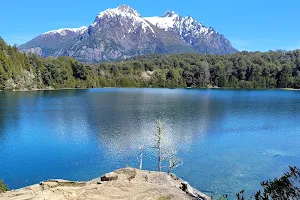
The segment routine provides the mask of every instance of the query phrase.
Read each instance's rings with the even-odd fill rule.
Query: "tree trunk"
[[[161,164],[162,166],[161,155],[161,151],[159,148],[158,152],[159,150],[158,155],[158,171],[162,172],[161,171],[162,167]]]
[[[162,153],[161,150],[161,140],[162,134],[160,125],[159,124],[158,131],[158,144],[157,142],[158,150],[158,171],[161,171],[162,167],[161,164],[162,166],[162,162],[161,153]]]
[[[162,124],[160,120],[158,121],[157,130],[156,136],[157,138],[157,142],[156,146],[158,155],[158,171],[161,171],[162,169],[162,143],[163,135]]]
[[[142,170],[143,158],[143,149],[140,154],[140,165],[139,169]]]

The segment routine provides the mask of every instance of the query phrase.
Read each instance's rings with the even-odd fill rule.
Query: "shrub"
[[[0,180],[0,193],[7,191],[8,191],[8,189],[7,184],[6,186],[2,180]]]

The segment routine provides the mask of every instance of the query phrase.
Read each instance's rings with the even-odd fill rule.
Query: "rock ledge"
[[[31,199],[36,200],[40,199],[47,200],[90,200],[94,199],[109,200],[113,199],[126,200],[137,200],[141,199],[150,200],[188,200],[193,199],[210,200],[211,198],[204,194],[193,188],[186,182],[182,180],[173,174],[169,175],[163,172],[156,172],[140,170],[132,168],[124,168],[104,175],[98,178],[88,182],[77,182],[62,180],[50,180],[42,182],[38,184],[0,194],[0,200],[20,200]]]

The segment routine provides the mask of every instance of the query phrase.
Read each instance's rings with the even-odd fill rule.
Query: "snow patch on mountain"
[[[94,22],[88,28],[84,26],[79,28],[66,28],[50,31],[36,37],[19,47],[22,51],[27,52],[32,51],[44,57],[51,56],[70,56],[82,61],[99,61],[120,59],[127,58],[134,56],[155,53],[170,53],[193,52],[209,54],[228,54],[238,52],[231,45],[227,39],[212,28],[203,25],[189,16],[183,17],[173,11],[167,11],[163,16],[147,17],[143,17],[134,9],[125,5],[116,8],[104,10],[97,15]]]
[[[99,13],[95,21],[91,26],[96,26],[100,20],[106,17],[113,18],[117,17],[128,18],[132,19],[132,25],[135,26],[141,24],[144,32],[145,32],[146,34],[147,30],[151,30],[152,33],[155,33],[153,29],[149,23],[143,18],[140,15],[137,11],[130,7],[126,5],[123,5],[113,9],[108,9],[104,11]]]
[[[188,32],[194,32],[196,36],[197,35],[201,35],[199,34],[206,35],[210,35],[214,33],[214,31],[212,28],[208,28],[204,26],[200,23],[195,20],[191,17],[189,16],[183,17],[183,18],[173,11],[168,11],[161,17],[156,16],[154,17],[145,17],[144,19],[151,23],[152,24],[166,31],[170,29],[177,29],[180,33],[181,36],[183,36]]]
[[[42,34],[43,35],[53,35],[58,34],[62,36],[66,36],[69,33],[83,34],[88,28],[85,26],[83,26],[79,28],[64,28],[56,30],[49,31]]]
[[[212,28],[208,28],[204,26],[200,23],[193,19],[192,17],[188,16],[186,17],[184,17],[182,21],[182,25],[187,31],[191,31],[195,33],[195,35],[203,34],[204,35],[209,35],[213,34],[214,30]]]
[[[166,30],[164,31],[168,31],[169,28],[174,28],[174,25],[176,21],[176,17],[160,17],[154,16],[156,17],[149,17],[143,18],[152,24],[160,28]]]
[[[161,17],[166,17],[179,16],[176,12],[168,10],[167,10],[163,16]]]
[[[169,10],[161,17],[157,16],[151,17],[145,17],[144,19],[149,22],[155,26],[164,30],[167,31],[171,28],[173,28],[175,27],[175,23],[179,21],[181,17],[176,13],[173,11],[169,11]]]
[[[140,17],[140,15],[137,11],[130,7],[126,5],[122,5],[116,8],[111,9],[113,8],[111,8],[99,13],[97,17],[100,18],[104,17],[102,16],[108,16],[106,15],[113,17],[121,15],[129,16],[130,17],[134,16],[136,17]]]

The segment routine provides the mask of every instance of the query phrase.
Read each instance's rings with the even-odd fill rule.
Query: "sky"
[[[106,9],[118,7],[120,5],[125,4],[130,6],[137,10],[143,17],[152,16],[161,16],[168,10],[174,11],[183,16],[189,15],[204,25],[213,28],[224,35],[232,44],[237,49],[241,51],[260,51],[277,50],[282,49],[287,50],[300,49],[300,0],[294,0],[206,0],[143,0],[68,0],[50,0],[46,1],[36,0],[3,0],[1,3],[0,20],[0,36],[9,44],[22,44],[45,32],[61,28],[75,28],[92,24],[98,13]]]

